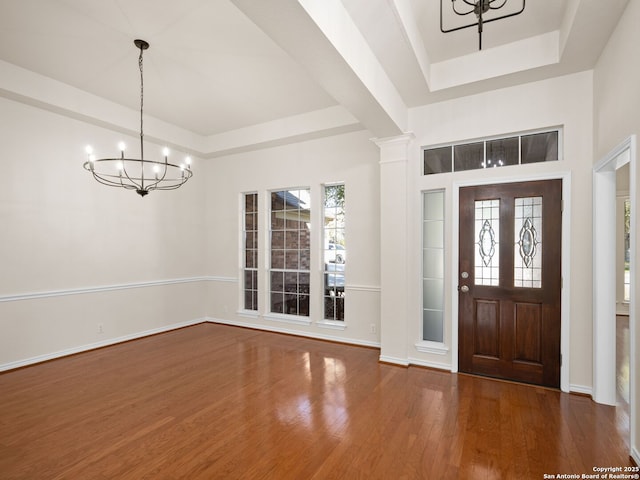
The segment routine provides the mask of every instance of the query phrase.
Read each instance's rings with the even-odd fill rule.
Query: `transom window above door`
[[[470,142],[423,148],[423,175],[427,175],[472,170],[494,168],[517,165],[560,160],[560,130],[556,129],[548,131],[522,134],[498,138],[487,139]]]

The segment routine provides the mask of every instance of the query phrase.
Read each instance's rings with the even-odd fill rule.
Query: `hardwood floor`
[[[557,391],[420,368],[404,368],[378,363],[378,350],[212,324],[204,324],[0,374],[0,479],[27,479],[349,479],[542,479],[544,473],[590,474],[595,466],[632,466],[626,437],[617,430],[616,408],[596,404],[587,397],[564,394]]]

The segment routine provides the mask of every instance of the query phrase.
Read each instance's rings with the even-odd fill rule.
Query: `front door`
[[[459,371],[558,388],[560,381],[561,280],[561,236],[562,180],[548,180],[461,188],[459,200],[459,334]]]

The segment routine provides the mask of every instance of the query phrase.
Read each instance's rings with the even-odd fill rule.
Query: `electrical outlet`
[[[370,333],[375,334],[376,332],[376,325],[372,323],[371,325],[370,323]]]
[[[98,324],[98,334],[103,334],[104,332],[103,328],[103,324]]]

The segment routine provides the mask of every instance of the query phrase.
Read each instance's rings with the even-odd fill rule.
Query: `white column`
[[[616,222],[615,218],[616,200],[616,176],[615,171],[594,172],[593,196],[594,208],[594,252],[593,275],[594,281],[593,304],[593,398],[596,402],[611,405],[616,405],[616,354],[616,280],[615,276],[616,238]]]
[[[412,320],[408,318],[408,253],[409,249],[408,222],[408,164],[409,146],[414,134],[405,134],[400,136],[373,140],[380,147],[380,267],[381,285],[380,308],[381,312],[380,325],[381,361],[402,365],[408,365],[408,345],[407,340],[408,322]]]

